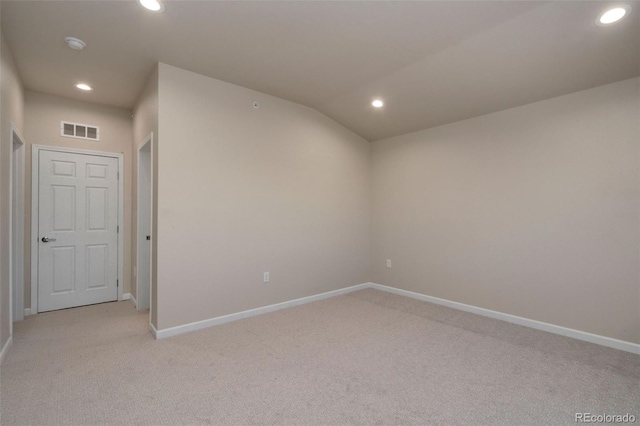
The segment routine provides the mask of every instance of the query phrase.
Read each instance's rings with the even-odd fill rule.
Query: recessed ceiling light
[[[631,10],[631,6],[626,4],[622,5],[618,5],[615,7],[607,10],[600,14],[596,20],[596,24],[600,26],[607,26],[615,23],[619,21],[625,17]]]
[[[156,12],[161,12],[164,10],[164,6],[162,2],[159,0],[139,0],[139,3],[144,7],[149,10]]]
[[[382,100],[378,99],[376,99],[371,103],[372,105],[373,106],[377,108],[381,108],[384,104]]]
[[[93,90],[91,86],[88,85],[83,83],[78,83],[80,84],[76,84],[75,87],[81,90],[85,91],[89,91]]]
[[[65,41],[71,49],[80,51],[84,49],[86,47],[86,43],[83,41],[77,38],[73,37],[67,37],[66,36]]]

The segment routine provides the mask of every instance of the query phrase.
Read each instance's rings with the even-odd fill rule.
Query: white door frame
[[[97,151],[66,148],[41,145],[32,145],[32,190],[31,219],[32,223],[31,230],[31,314],[38,314],[38,307],[37,303],[38,295],[38,244],[39,230],[38,226],[39,200],[39,152],[42,150],[49,151],[62,152],[74,154],[82,154],[116,158],[118,162],[118,226],[122,232],[118,232],[118,301],[123,300],[123,288],[124,284],[123,273],[124,231],[123,227],[124,207],[124,179],[123,170],[124,158],[123,154]]]
[[[149,268],[149,308],[150,320],[153,307],[151,302],[152,298],[152,290],[153,270],[152,266],[153,252],[153,245],[151,241],[149,244],[149,265],[141,265],[140,260],[140,254],[141,244],[148,244],[140,240],[140,200],[141,196],[140,191],[140,174],[141,152],[148,144],[149,148],[150,177],[149,188],[150,205],[148,221],[150,230],[149,234],[154,238],[152,234],[153,228],[153,189],[154,191],[153,181],[154,171],[153,166],[154,144],[154,134],[152,132],[144,138],[143,142],[138,145],[137,154],[137,169],[136,194],[137,198],[136,207],[136,216],[137,220],[136,233],[136,267],[137,271],[136,278],[136,298],[140,301],[140,287],[138,278],[139,276],[140,266]],[[141,304],[137,301],[136,308]]]
[[[11,327],[11,335],[13,328],[13,322],[24,319],[24,202],[24,139],[12,122],[10,128],[10,171],[9,198],[10,202],[9,215],[9,242],[10,246],[9,257],[10,307]]]

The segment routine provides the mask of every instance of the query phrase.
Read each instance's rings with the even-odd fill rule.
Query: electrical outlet
[[[270,275],[269,272],[264,272],[264,278],[263,276],[264,283],[269,283],[270,279]]]
[[[392,263],[390,259],[387,259],[386,262],[386,267],[388,268],[392,268]]]

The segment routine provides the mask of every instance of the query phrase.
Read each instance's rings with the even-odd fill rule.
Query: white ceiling
[[[156,62],[162,62],[313,107],[371,141],[439,125],[601,85],[640,75],[640,1],[626,1],[633,6],[632,15],[612,27],[595,26],[595,17],[610,3],[602,1],[375,1],[299,1],[220,2],[208,1],[166,1],[166,10],[159,15],[145,10],[134,1],[22,1],[1,1],[2,30],[14,56],[25,87],[30,90],[131,109]],[[67,36],[79,37],[89,45],[82,53],[69,49],[63,40]],[[95,91],[83,94],[72,86],[79,81],[90,82]],[[369,104],[374,97],[384,98],[385,108],[377,111]]]

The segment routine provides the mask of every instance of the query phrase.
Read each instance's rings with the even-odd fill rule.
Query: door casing
[[[152,245],[151,241],[142,240],[142,235],[147,234],[154,238],[152,234],[153,226],[153,203],[152,199],[153,189],[153,169],[154,139],[152,131],[138,147],[137,188],[137,208],[136,247],[136,309],[141,310],[149,309],[151,319],[151,294],[152,288],[151,284],[153,271],[151,266],[152,252]],[[141,192],[141,167],[143,162],[148,162],[148,167],[149,175],[145,177],[149,180],[145,193]],[[141,254],[147,245],[149,263],[144,264]],[[146,272],[148,279],[146,283],[141,283],[140,277],[142,269]],[[141,203],[147,203],[148,211],[142,208]],[[141,227],[148,229],[148,232],[142,232]],[[142,300],[142,295],[148,295],[146,300]],[[148,288],[142,289],[143,285]]]
[[[32,180],[31,185],[32,189],[31,218],[31,305],[31,314],[38,314],[38,246],[39,226],[38,222],[39,204],[38,190],[39,178],[39,153],[41,150],[100,156],[115,158],[118,160],[118,167],[119,173],[123,173],[124,158],[123,154],[88,150],[84,150],[40,145],[32,145]],[[122,232],[118,232],[118,239],[117,246],[118,254],[117,258],[118,266],[118,280],[120,284],[118,287],[118,301],[123,300],[123,288],[124,284],[123,275],[124,231],[123,225],[124,211],[124,176],[120,176],[118,180],[118,225]]]
[[[11,334],[13,329],[13,322],[22,320],[24,316],[24,204],[24,139],[12,122],[11,124],[10,147],[11,145],[10,164],[10,207],[9,211],[10,221],[9,235],[10,249],[10,259],[9,274],[10,278]]]

